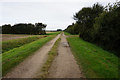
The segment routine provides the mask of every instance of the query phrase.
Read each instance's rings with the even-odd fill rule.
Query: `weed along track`
[[[33,54],[34,55],[30,56],[14,68],[8,73],[3,77],[5,78],[35,78],[37,72],[40,71],[40,70],[42,66],[46,61],[48,54],[48,53],[56,41],[60,36],[60,34],[58,35],[52,40],[47,43]]]
[[[83,76],[79,68],[79,67],[76,62],[72,54],[69,46],[67,42],[66,37],[64,34],[62,34],[61,39],[60,45],[58,47],[58,57],[57,55],[53,62],[49,70],[49,73],[47,77],[50,78],[78,78],[83,77]]]

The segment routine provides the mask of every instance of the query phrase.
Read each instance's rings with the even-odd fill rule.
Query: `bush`
[[[68,26],[65,30],[65,31],[70,33],[73,34],[79,34],[80,38],[82,38],[82,39],[87,41],[90,42],[94,43],[104,48],[105,49],[106,49],[113,52],[115,55],[120,56],[120,52],[119,48],[120,50],[119,44],[120,46],[120,30],[119,32],[120,28],[120,1],[118,2],[111,4],[113,5],[109,4],[105,7],[104,7],[99,4],[98,3],[93,5],[93,7],[88,7],[82,8],[79,12],[74,15],[74,19],[76,20],[76,23],[73,24]]]

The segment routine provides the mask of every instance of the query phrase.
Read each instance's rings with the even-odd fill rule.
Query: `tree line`
[[[42,23],[37,23],[33,24],[29,23],[28,24],[26,23],[18,23],[20,24],[16,24],[12,26],[9,24],[2,25],[2,34],[32,34],[36,35],[41,34],[46,34],[45,29],[47,25]]]
[[[98,3],[95,4],[91,7],[85,7],[83,8],[78,12],[74,15],[74,20],[76,20],[76,22],[71,25],[68,26],[65,30],[65,31],[70,33],[73,34],[79,34],[79,37],[86,41],[91,42],[102,47],[107,50],[111,51],[112,52],[116,55],[120,57],[120,1],[118,2],[116,2],[112,4],[108,4],[108,5],[104,7]]]

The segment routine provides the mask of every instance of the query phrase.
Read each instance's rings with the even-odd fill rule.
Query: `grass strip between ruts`
[[[50,73],[48,72],[50,67],[51,66],[54,59],[58,52],[58,48],[61,38],[59,38],[55,43],[52,48],[49,52],[48,54],[48,58],[44,65],[43,64],[42,70],[41,68],[42,74],[41,75],[37,75],[39,76],[37,77],[46,78],[46,76]]]

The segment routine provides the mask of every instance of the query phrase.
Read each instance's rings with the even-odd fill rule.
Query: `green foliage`
[[[74,26],[73,28],[74,22],[73,24],[68,26],[64,31],[68,32],[69,33],[74,34],[74,29],[73,31]]]
[[[3,53],[17,47],[19,47],[26,44],[34,41],[43,37],[45,36],[32,36],[34,37],[30,37],[19,39],[6,41],[2,41],[2,53]]]
[[[30,23],[29,24],[23,23],[18,23],[20,24],[16,24],[12,26],[8,24],[9,25],[2,25],[2,33],[5,34],[46,34],[45,31],[45,29],[47,25],[45,24],[39,23],[35,23],[35,25]]]
[[[6,24],[2,26],[2,33],[7,34],[11,33],[12,29],[11,25],[10,24],[6,25]]]
[[[72,49],[73,53],[76,58],[79,65],[82,66],[83,72],[86,76],[86,78],[117,78],[119,77],[118,73],[119,74],[118,64],[120,65],[118,62],[119,60],[117,59],[120,59],[116,56],[107,51],[106,51],[101,48],[97,47],[97,46],[83,40],[77,37],[68,37],[67,39]]]
[[[94,4],[93,7],[88,7],[82,8],[79,12],[74,15],[74,18],[76,21],[75,25],[73,22],[73,24],[68,26],[66,30],[65,28],[65,31],[70,33],[73,34],[81,34],[79,35],[83,37],[83,38],[89,35],[90,35],[91,29],[89,28],[93,27],[93,23],[96,21],[94,21],[95,17],[97,17],[101,12],[102,14],[103,9],[103,5],[102,7],[101,5],[97,3],[98,4]]]
[[[120,30],[119,32],[120,28],[120,17],[119,19],[120,15],[120,5],[119,7],[116,3],[115,5],[111,6],[113,5],[108,5],[109,8],[106,9],[110,9],[105,11],[98,17],[96,17],[94,26],[92,27],[94,27],[93,30],[93,34],[91,34],[95,37],[92,38],[95,43],[104,47],[105,49],[110,50],[114,52],[115,52],[116,55],[120,56],[120,49],[119,51],[120,47],[120,41],[119,43],[120,39]]]
[[[80,25],[77,23],[74,24],[73,22],[73,24],[68,26],[67,29],[63,30],[66,32],[73,34],[79,34],[79,32],[80,28],[79,30]]]
[[[92,7],[88,7],[82,8],[79,12],[74,15],[74,18],[76,21],[77,22],[67,27],[68,28],[64,30],[72,34],[79,34],[80,38],[84,39],[85,40],[96,44],[104,48],[105,49],[110,51],[114,53],[115,55],[120,56],[120,30],[119,32],[120,28],[120,2],[117,2],[112,4],[108,4],[106,7],[102,8],[104,7],[98,4],[98,3],[93,5]]]
[[[103,12],[103,6],[101,6],[101,5],[97,3],[98,4],[94,4],[93,7],[82,8],[82,10],[81,10],[77,13],[75,14],[77,15],[74,15],[75,20],[77,20],[76,24],[77,23],[80,25],[78,29],[79,29],[80,33],[80,37],[81,37],[85,40],[90,40],[92,38],[91,34],[94,22],[95,22],[95,19],[98,15],[99,17],[99,14]]]
[[[62,31],[62,29],[57,29],[57,31]]]
[[[53,38],[55,36],[51,36],[47,37],[44,38],[40,39],[39,39],[35,41],[30,43],[17,48],[11,49],[13,50],[8,51],[1,55],[0,56],[2,56],[2,72],[3,76],[8,72],[14,67],[24,60],[24,59],[30,55],[41,47],[47,42]]]

